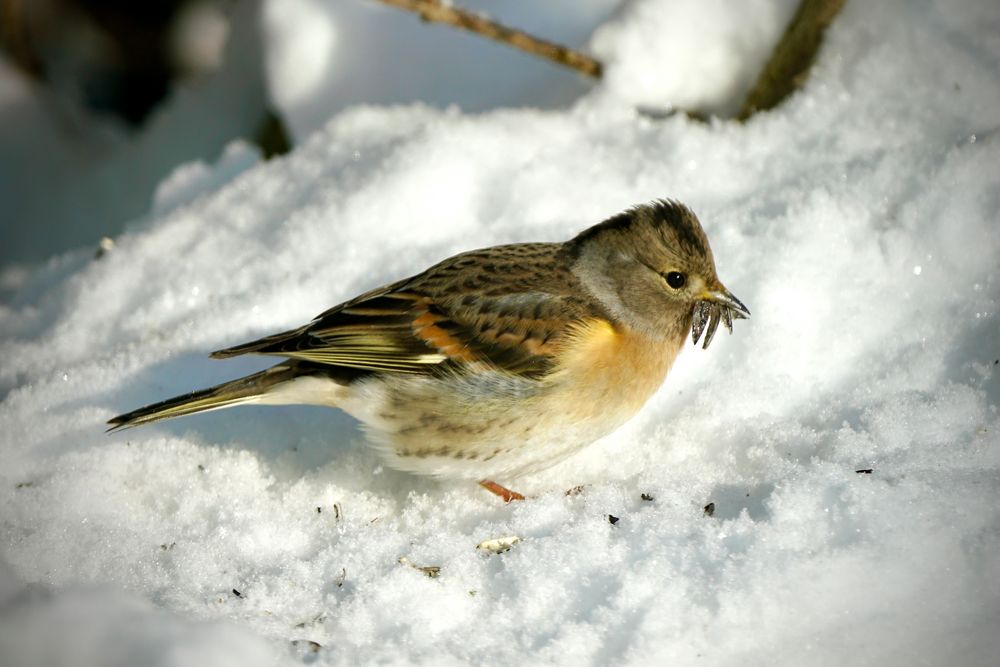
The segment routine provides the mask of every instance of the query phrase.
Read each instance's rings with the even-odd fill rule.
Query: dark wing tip
[[[215,359],[225,359],[250,353],[267,354],[280,351],[282,344],[302,336],[316,321],[299,328],[270,335],[253,341],[211,352],[208,358]]]
[[[214,351],[207,356],[212,359],[225,359],[250,353],[266,351],[264,349],[290,334],[282,333],[260,339],[239,345]]]
[[[105,431],[106,434],[114,433],[134,425],[129,423],[128,415],[120,415],[106,421],[106,424],[110,426]]]

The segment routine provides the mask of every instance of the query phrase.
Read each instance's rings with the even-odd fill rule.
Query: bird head
[[[569,242],[568,246],[574,257],[573,270],[586,288],[620,321],[651,336],[666,339],[682,338],[690,328],[695,344],[705,331],[704,348],[708,347],[721,320],[732,332],[732,320],[750,317],[749,310],[719,280],[708,240],[695,214],[683,204],[668,200],[658,200],[649,204],[634,207],[586,230]]]

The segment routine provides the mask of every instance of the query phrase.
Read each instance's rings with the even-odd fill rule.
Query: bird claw
[[[483,480],[479,482],[480,486],[502,498],[505,503],[509,503],[515,500],[523,500],[526,498],[523,495],[515,491],[510,490],[495,482],[488,480]]]

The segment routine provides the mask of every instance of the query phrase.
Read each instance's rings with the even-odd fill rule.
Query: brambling
[[[720,321],[732,332],[732,319],[749,317],[749,310],[719,281],[709,243],[695,213],[676,201],[661,200],[635,207],[591,227],[566,242],[503,245],[457,254],[414,276],[370,291],[326,311],[304,326],[210,354],[216,360],[250,353],[285,357],[282,362],[262,372],[145,407],[111,419],[112,430],[240,404],[315,404],[338,407],[363,423],[369,440],[394,467],[420,474],[473,479],[506,500],[522,497],[495,482],[546,468],[609,433],[631,418],[663,382],[689,331],[696,345],[704,332],[704,349],[710,344]]]

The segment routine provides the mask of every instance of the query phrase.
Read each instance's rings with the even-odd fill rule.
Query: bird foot
[[[479,482],[482,487],[494,494],[501,497],[506,504],[514,500],[524,500],[525,498],[522,494],[518,493],[489,480],[483,480]]]

